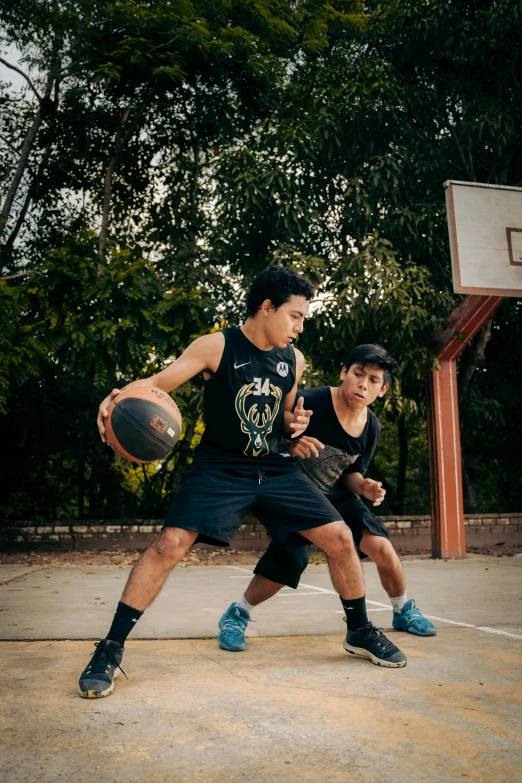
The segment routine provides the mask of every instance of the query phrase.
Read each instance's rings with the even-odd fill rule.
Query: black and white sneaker
[[[347,630],[347,635],[343,645],[344,649],[349,653],[356,656],[367,658],[377,665],[392,668],[398,668],[406,666],[407,659],[403,652],[389,640],[373,623],[369,622],[356,631]]]
[[[105,639],[95,644],[96,648],[92,655],[89,663],[82,673],[79,682],[79,695],[84,698],[101,698],[111,695],[114,689],[114,678],[121,672],[126,676],[120,665],[122,660],[124,648],[116,641]]]

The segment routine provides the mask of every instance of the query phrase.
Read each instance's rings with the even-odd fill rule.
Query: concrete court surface
[[[48,568],[29,573],[27,567],[0,567],[1,651],[3,694],[0,722],[2,741],[0,772],[1,783],[72,781],[130,781],[137,783],[259,781],[331,783],[399,783],[412,781],[522,781],[522,639],[521,558],[474,558],[463,561],[406,560],[404,564],[411,594],[426,613],[438,617],[439,635],[425,639],[393,632],[393,639],[408,656],[408,667],[391,671],[348,656],[342,649],[342,617],[337,597],[332,592],[325,566],[310,566],[298,592],[288,590],[258,610],[249,651],[235,654],[220,650],[214,640],[216,621],[229,602],[240,595],[249,578],[248,568],[200,567],[175,570],[157,602],[143,618],[127,645],[123,666],[130,679],[117,678],[115,695],[103,700],[81,700],[76,694],[76,681],[92,649],[92,641],[109,622],[127,570],[116,567]],[[371,619],[388,630],[391,616],[372,563],[364,564]]]

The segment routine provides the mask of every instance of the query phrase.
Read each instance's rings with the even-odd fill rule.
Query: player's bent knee
[[[189,531],[178,528],[168,527],[163,529],[152,545],[154,552],[167,561],[171,560],[176,561],[187,552],[194,541],[197,535]]]
[[[351,555],[355,552],[355,545],[352,534],[349,528],[348,528],[340,534],[338,543],[339,549],[339,556],[344,557]]]
[[[310,539],[329,557],[345,557],[354,553],[355,547],[352,534],[350,530],[345,523],[341,522],[332,523],[321,528],[310,531],[314,537]]]
[[[361,550],[370,557],[375,563],[385,562],[395,555],[395,551],[390,541],[386,538],[379,536],[370,535],[364,536],[360,546]]]

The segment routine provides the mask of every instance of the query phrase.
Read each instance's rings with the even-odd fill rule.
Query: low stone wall
[[[6,551],[107,549],[116,548],[145,549],[162,529],[162,520],[121,519],[112,521],[87,520],[61,521],[57,523],[46,523],[29,521],[3,522],[0,526],[0,547]],[[522,544],[522,513],[484,514],[465,515],[467,546],[487,546],[501,543]],[[382,517],[395,547],[407,552],[425,551],[431,549],[431,519],[429,515],[419,516],[392,516]],[[242,523],[230,545],[236,549],[265,548],[269,542],[265,529],[259,522],[254,520]]]

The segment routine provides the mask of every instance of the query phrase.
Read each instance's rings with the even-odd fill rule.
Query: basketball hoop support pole
[[[426,375],[431,502],[432,532],[432,557],[437,558],[462,558],[466,556],[461,460],[456,359],[483,325],[491,316],[503,300],[502,296],[487,296],[471,294],[467,296],[449,317],[447,328],[437,335],[432,346],[439,363],[438,369],[428,371]]]

